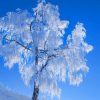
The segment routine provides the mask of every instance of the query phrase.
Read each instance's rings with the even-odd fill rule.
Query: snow
[[[19,72],[21,75],[21,77],[26,85],[30,85],[34,84],[34,80],[39,86],[39,89],[40,93],[47,93],[51,96],[56,96],[60,97],[61,91],[59,87],[59,82],[62,81],[69,81],[70,86],[71,85],[79,85],[83,80],[86,74],[89,70],[87,63],[86,55],[93,49],[93,46],[88,44],[85,40],[86,36],[86,30],[83,24],[78,22],[73,30],[68,36],[68,38],[65,34],[65,29],[68,28],[69,22],[69,21],[60,19],[60,15],[58,7],[53,5],[49,3],[44,3],[44,1],[38,3],[37,7],[33,8],[33,13],[27,12],[29,11],[17,9],[17,11],[15,12],[8,12],[6,16],[0,18],[0,48],[0,54],[4,59],[4,66],[7,66],[10,70],[16,64],[18,64],[19,68]],[[66,43],[63,42],[66,41]]]
[[[0,86],[0,100],[32,100],[27,97],[17,93],[13,92],[12,91],[8,89],[3,86]]]

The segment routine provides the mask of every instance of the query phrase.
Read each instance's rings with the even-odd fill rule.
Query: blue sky
[[[87,36],[86,41],[94,46],[94,50],[87,56],[88,62],[87,62],[89,67],[90,65],[90,70],[83,82],[79,87],[74,87],[69,85],[68,82],[61,84],[62,92],[62,96],[61,94],[62,100],[100,100],[100,59],[99,61],[100,57],[100,0],[47,0],[48,3],[48,1],[55,5],[57,5],[59,6],[59,10],[61,15],[61,19],[69,20],[70,22],[69,27],[66,31],[66,36],[67,34],[67,33],[71,33],[72,30],[77,22],[81,22],[85,24],[84,25],[87,31]],[[18,67],[16,66],[11,70],[6,69],[8,68],[3,67],[3,61],[4,60],[0,59],[0,83],[10,88],[15,91],[22,93],[26,95],[31,96],[31,92],[32,90],[30,87],[28,88],[24,86],[23,81],[22,81],[18,72]],[[0,17],[6,15],[6,13],[10,11],[14,11],[18,8],[25,9],[29,9],[27,10],[31,11],[31,8],[36,6],[36,0],[0,0]]]

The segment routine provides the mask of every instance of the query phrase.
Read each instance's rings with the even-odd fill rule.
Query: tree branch
[[[40,72],[42,72],[44,68],[48,65],[49,60],[53,57],[55,58],[57,56],[53,54],[53,55],[48,56],[48,58],[46,62],[42,67],[40,70]]]
[[[57,57],[56,55],[52,54],[53,55],[49,55],[47,59],[47,60],[44,65],[43,64],[40,70],[36,72],[36,75],[40,74],[46,67],[48,64],[51,58],[54,57],[54,58]]]
[[[5,39],[10,42],[11,42],[11,41],[16,43],[26,49],[32,52],[32,50],[26,46],[15,40],[10,40],[6,38]]]

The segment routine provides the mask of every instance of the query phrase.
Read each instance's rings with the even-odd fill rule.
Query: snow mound
[[[2,86],[0,86],[0,100],[32,100],[27,97],[22,95],[21,95],[17,93],[15,93],[10,90],[9,90],[6,88]]]

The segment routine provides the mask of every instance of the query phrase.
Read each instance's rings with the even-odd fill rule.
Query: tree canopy
[[[72,85],[79,85],[83,80],[84,75],[89,71],[89,68],[86,63],[87,62],[86,57],[86,55],[94,48],[86,42],[85,43],[86,34],[86,30],[83,25],[82,23],[77,23],[73,31],[67,36],[65,41],[64,37],[66,32],[65,30],[68,26],[69,25],[69,21],[63,20],[60,19],[60,16],[58,7],[44,1],[41,2],[38,2],[38,3],[37,7],[33,8],[33,13],[31,13],[26,10],[17,9],[16,12],[8,12],[6,16],[0,18],[0,55],[4,58],[5,64],[4,62],[4,66],[7,66],[10,70],[16,64],[18,64],[19,68],[19,72],[21,75],[21,77],[26,85],[32,84],[35,80],[39,86],[41,92],[46,93],[47,93],[52,96],[56,96],[60,97],[61,91],[61,90],[57,84],[61,81],[65,82],[67,80]]]

